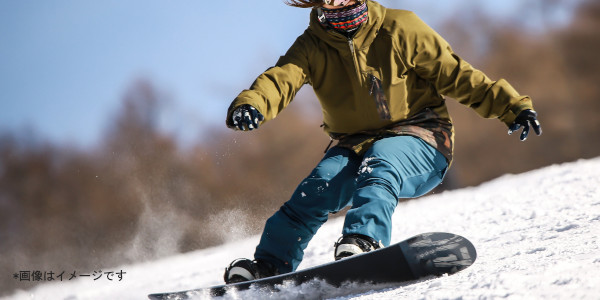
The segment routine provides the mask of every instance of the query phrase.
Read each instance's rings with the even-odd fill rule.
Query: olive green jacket
[[[316,8],[311,13],[309,26],[275,65],[259,76],[249,89],[242,91],[229,108],[226,124],[232,128],[231,115],[235,108],[243,104],[251,104],[265,116],[265,122],[275,118],[293,99],[298,90],[305,84],[311,84],[322,107],[324,130],[333,138],[340,140],[338,145],[350,147],[360,154],[379,137],[392,134],[411,135],[420,137],[440,151],[451,161],[453,145],[453,129],[443,95],[449,96],[472,108],[481,116],[487,118],[498,118],[509,126],[513,122],[520,111],[532,108],[530,97],[520,95],[506,80],[492,81],[484,74],[456,55],[446,41],[413,13],[405,10],[388,9],[374,1],[367,1],[369,18],[351,39],[333,30],[328,29],[319,22]]]

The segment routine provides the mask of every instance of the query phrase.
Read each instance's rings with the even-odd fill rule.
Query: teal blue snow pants
[[[400,198],[414,198],[425,194],[441,183],[448,164],[444,156],[434,148],[418,138],[410,136],[395,136],[379,139],[361,158],[348,148],[332,147],[312,172],[297,188],[289,200],[267,221],[259,244],[256,249],[255,258],[273,263],[283,273],[295,271],[303,258],[304,250],[321,225],[327,221],[329,215],[351,205],[351,209],[347,212],[342,234],[362,234],[382,242],[384,246],[389,246],[391,237],[391,218]]]

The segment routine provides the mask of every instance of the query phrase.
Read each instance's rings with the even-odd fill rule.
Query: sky
[[[225,110],[240,91],[248,87],[257,75],[275,63],[307,26],[309,10],[289,7],[280,0],[249,1],[245,0],[220,1],[102,0],[55,0],[51,1],[15,0],[0,0],[0,135],[9,130],[24,138],[33,133],[43,139],[58,143],[86,146],[97,144],[120,106],[124,93],[138,79],[148,80],[171,101],[161,115],[160,126],[183,140],[195,138],[205,130],[224,125]],[[436,30],[444,19],[462,17],[466,8],[476,6],[494,22],[509,22],[516,19],[530,19],[529,29],[538,30],[544,25],[536,12],[522,10],[523,3],[538,1],[509,0],[501,1],[455,0],[379,1],[387,7],[413,10]],[[561,10],[552,19],[561,24],[568,22],[569,10]]]

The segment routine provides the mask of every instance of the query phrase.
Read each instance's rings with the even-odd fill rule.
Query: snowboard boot
[[[335,244],[335,248],[334,255],[336,261],[353,255],[372,251],[383,247],[382,243],[376,241],[368,236],[356,234],[352,234],[350,235],[342,236]]]
[[[238,283],[278,275],[279,273],[275,267],[271,264],[265,261],[259,260],[240,259],[236,259],[225,269],[224,280],[226,284]]]

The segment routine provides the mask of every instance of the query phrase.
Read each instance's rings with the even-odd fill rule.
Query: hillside
[[[334,299],[487,299],[507,297],[511,299],[596,299],[600,293],[600,246],[598,240],[600,229],[600,158],[547,167],[518,175],[506,175],[478,186],[432,195],[400,204],[394,216],[393,241],[398,241],[421,232],[446,231],[460,234],[470,239],[478,249],[478,260],[471,268],[452,276],[426,280],[407,285],[371,292],[369,287],[358,287],[331,294]],[[81,277],[70,281],[65,277],[62,282],[45,283],[30,291],[20,291],[7,299],[143,299],[147,293],[187,289],[221,283],[223,268],[234,258],[251,256],[259,237],[253,236],[244,239],[232,234],[232,241],[222,246],[184,254],[157,261],[115,268],[107,271],[124,272],[122,281]],[[307,249],[306,258],[299,268],[305,268],[332,260],[332,246],[341,231],[342,219],[338,218],[330,221],[320,230]],[[310,299],[310,289],[292,288],[276,295],[276,299]],[[265,296],[246,293],[235,297],[241,299],[259,299]],[[227,226],[235,226],[230,222],[223,222]]]

